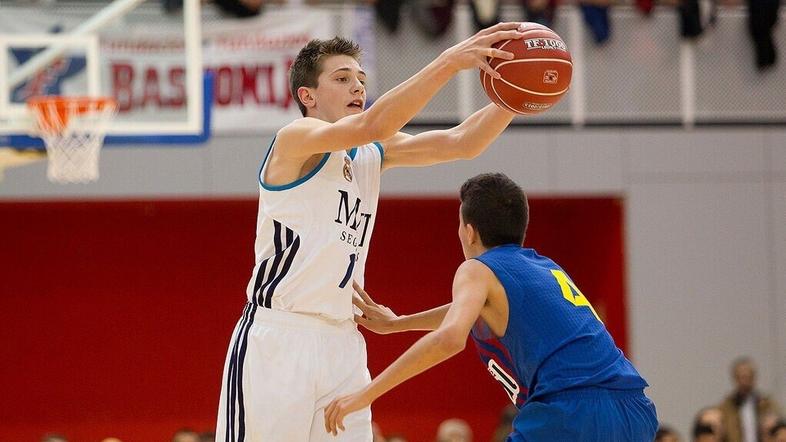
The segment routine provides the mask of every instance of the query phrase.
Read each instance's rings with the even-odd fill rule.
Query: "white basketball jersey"
[[[318,165],[304,177],[288,185],[272,186],[264,183],[267,160],[275,144],[275,138],[259,172],[260,195],[255,246],[255,265],[247,290],[248,301],[264,308],[321,316],[329,320],[341,321],[353,318],[353,279],[362,285],[366,260],[377,211],[383,150],[381,145],[374,143],[343,151],[325,153]]]

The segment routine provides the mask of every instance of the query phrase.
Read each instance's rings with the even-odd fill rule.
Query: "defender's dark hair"
[[[529,219],[527,197],[521,188],[507,176],[501,173],[489,173],[476,176],[466,181],[462,186],[460,192],[460,199],[462,204],[461,213],[464,222],[472,225],[478,232],[483,245],[488,248],[511,243],[521,245],[524,239]]]
[[[359,61],[360,55],[360,49],[357,44],[349,40],[339,37],[335,37],[330,40],[323,40],[315,39],[306,44],[299,52],[294,61],[290,69],[289,75],[290,91],[294,100],[297,104],[303,116],[306,116],[306,108],[298,97],[297,91],[301,87],[317,87],[318,83],[318,78],[322,70],[322,61],[326,56],[335,55],[347,55]]]

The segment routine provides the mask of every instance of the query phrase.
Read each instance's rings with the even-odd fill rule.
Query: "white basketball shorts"
[[[225,363],[215,442],[370,442],[372,438],[370,407],[351,414],[344,419],[345,430],[335,437],[324,431],[324,409],[334,398],[356,392],[370,383],[365,342],[355,323],[351,320],[336,324],[311,316],[272,310],[247,303],[243,315],[233,333]]]

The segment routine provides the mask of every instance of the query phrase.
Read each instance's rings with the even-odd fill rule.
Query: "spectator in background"
[[[722,413],[727,442],[757,442],[764,436],[759,434],[761,426],[761,418],[770,413],[779,414],[778,406],[770,397],[756,390],[756,368],[752,360],[747,357],[740,357],[733,362],[731,372],[735,388],[720,406]]]
[[[199,434],[199,442],[215,442],[215,434],[212,432],[203,432]]]
[[[678,434],[676,431],[669,427],[661,424],[657,430],[654,442],[681,442]]]
[[[64,436],[60,434],[51,433],[47,433],[42,437],[41,442],[68,442],[68,439]]]
[[[399,433],[395,433],[397,434],[390,435],[387,440],[387,442],[408,442],[407,438],[403,435]]]
[[[109,437],[104,439],[100,442],[123,442],[119,439],[114,437]]]
[[[373,438],[372,442],[386,442],[386,440],[379,425],[375,422],[372,422],[372,432]]]
[[[760,419],[760,433],[762,442],[774,442],[774,439],[771,434],[774,428],[781,422],[782,422],[781,418],[777,413],[770,411],[762,416]]]
[[[712,430],[713,434],[717,436],[720,441],[725,441],[725,429],[723,423],[723,414],[719,407],[706,407],[702,409],[697,413],[693,423],[694,429],[700,426],[704,426],[708,427]]]
[[[499,422],[492,437],[491,442],[505,442],[508,436],[513,430],[512,424],[519,410],[512,404],[508,404],[502,411]]]
[[[756,64],[760,70],[765,70],[775,66],[777,59],[777,49],[775,45],[776,40],[772,34],[778,20],[781,0],[747,0],[748,10],[748,29],[754,45]]]
[[[471,429],[468,423],[461,419],[453,418],[443,421],[439,426],[437,432],[437,442],[472,442],[473,434]]]
[[[714,431],[711,426],[706,425],[698,423],[695,423],[692,433],[693,435],[693,442],[722,442],[722,440]]]
[[[769,432],[769,438],[768,442],[786,442],[786,421],[780,420],[776,424]]]
[[[187,428],[182,428],[174,433],[172,438],[172,442],[200,442],[200,438],[199,434],[195,431],[191,429]]]
[[[238,18],[243,18],[255,16],[260,14],[263,6],[263,0],[213,0],[214,3],[225,13]],[[183,9],[183,0],[162,0],[163,9],[168,13],[177,13]]]

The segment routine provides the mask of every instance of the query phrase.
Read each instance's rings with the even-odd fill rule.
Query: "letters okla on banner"
[[[313,38],[331,38],[333,34],[331,15],[327,11],[311,10],[292,11],[272,11],[256,18],[243,20],[223,20],[205,24],[203,31],[203,56],[205,69],[214,73],[213,126],[215,133],[258,132],[276,130],[301,115],[288,90],[288,70],[299,49]],[[120,116],[138,114],[142,120],[154,115],[157,119],[172,118],[185,110],[185,77],[182,32],[161,31],[160,27],[151,26],[147,29],[135,25],[132,33],[115,30],[101,34],[102,60],[107,91],[117,99]]]

